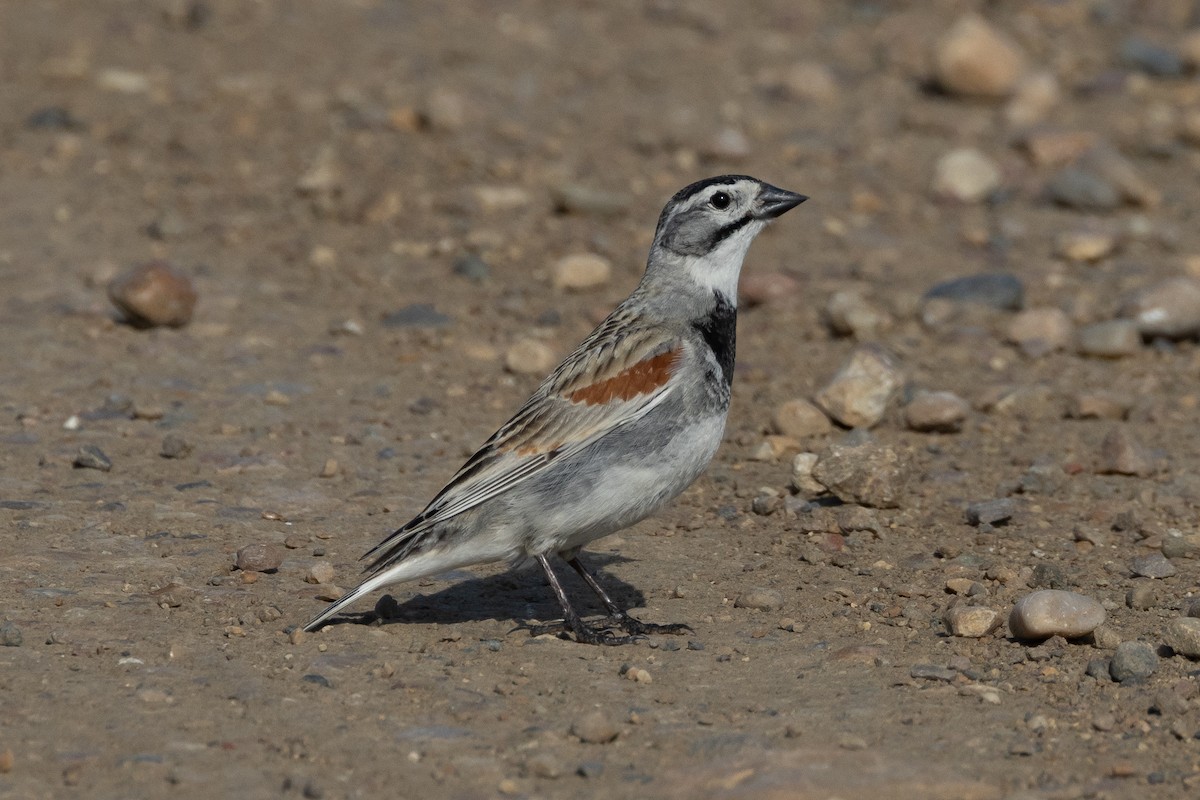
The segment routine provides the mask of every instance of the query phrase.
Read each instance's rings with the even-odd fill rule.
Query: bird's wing
[[[657,327],[627,328],[611,316],[543,382],[522,408],[475,453],[421,513],[362,557],[374,559],[367,571],[378,571],[400,560],[418,544],[424,531],[510,490],[557,461],[574,455],[614,430],[640,418],[668,397],[672,377],[680,367],[686,345],[681,339]]]

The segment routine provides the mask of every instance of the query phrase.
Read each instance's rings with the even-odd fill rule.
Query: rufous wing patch
[[[655,391],[667,383],[677,366],[682,355],[681,349],[677,347],[643,360],[608,378],[572,391],[566,397],[570,402],[588,405],[601,405],[617,400],[625,401]]]

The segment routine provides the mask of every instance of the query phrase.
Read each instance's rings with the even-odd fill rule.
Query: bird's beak
[[[779,188],[765,183],[758,196],[756,217],[764,220],[777,218],[808,199],[806,196]]]

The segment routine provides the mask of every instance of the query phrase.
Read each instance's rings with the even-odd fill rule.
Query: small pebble
[[[345,590],[336,585],[326,583],[317,585],[317,591],[315,595],[316,598],[327,602],[334,602],[341,599],[345,596]]]
[[[1101,444],[1097,471],[1101,474],[1113,474],[1137,476],[1147,476],[1152,474],[1156,467],[1154,457],[1134,436],[1127,427],[1121,426],[1115,428],[1107,434]]]
[[[420,303],[409,305],[384,315],[381,322],[385,328],[407,328],[411,327],[424,328],[436,328],[449,326],[452,322],[451,318],[447,315],[437,311],[432,304]]]
[[[1200,659],[1200,619],[1190,616],[1171,620],[1167,625],[1164,634],[1164,640],[1167,645],[1178,654],[1191,659]]]
[[[1011,128],[1027,128],[1045,119],[1049,114],[1061,101],[1062,93],[1058,79],[1052,71],[1040,71],[1026,74],[1019,82],[1013,95],[1004,108],[1005,120]]]
[[[1169,528],[1163,538],[1161,549],[1162,554],[1169,559],[1200,559],[1200,530],[1186,533],[1176,528]]]
[[[798,439],[825,434],[833,428],[827,415],[808,400],[798,398],[786,401],[778,406],[772,416],[772,426],[776,433]]]
[[[477,255],[469,254],[457,259],[452,269],[454,274],[474,282],[480,282],[486,280],[490,275],[490,269],[487,263]]]
[[[1059,235],[1056,240],[1055,250],[1058,255],[1070,261],[1081,263],[1088,263],[1098,261],[1112,254],[1116,249],[1119,239],[1108,231],[1085,229],[1065,232]]]
[[[1085,674],[1095,679],[1106,682],[1111,680],[1110,665],[1110,660],[1106,658],[1093,658],[1088,661],[1085,670]]]
[[[1046,195],[1055,203],[1073,209],[1089,211],[1104,211],[1118,208],[1122,203],[1122,197],[1117,187],[1101,175],[1078,166],[1070,166],[1063,169],[1050,178],[1045,187]]]
[[[563,769],[560,761],[553,754],[543,752],[532,756],[525,762],[525,769],[531,776],[547,779],[555,779],[563,775]]]
[[[185,458],[193,451],[193,445],[183,437],[178,434],[172,433],[166,435],[161,444],[160,451],[160,455],[165,458],[172,459],[180,459]]]
[[[339,471],[339,465],[337,460],[332,458],[327,458],[318,474],[319,477],[328,478],[336,476]]]
[[[958,605],[948,610],[945,615],[945,621],[952,635],[960,637],[977,638],[985,636],[997,627],[1000,622],[1000,614],[989,607]]]
[[[985,525],[996,525],[1008,521],[1016,511],[1016,503],[1010,498],[998,498],[969,504],[966,510],[966,521],[973,526]]]
[[[946,391],[926,392],[922,391],[916,394],[904,409],[905,421],[910,430],[921,432],[953,433],[961,430],[969,412],[969,405],[964,399],[953,393]]]
[[[553,196],[556,211],[563,213],[589,214],[600,216],[614,216],[622,214],[627,211],[631,203],[631,198],[625,193],[607,191],[576,183],[568,183],[554,187]]]
[[[253,543],[244,546],[237,551],[235,559],[235,565],[238,569],[249,572],[273,572],[281,566],[284,556],[284,549],[272,543]]]
[[[1130,609],[1137,610],[1147,610],[1155,607],[1158,603],[1158,599],[1157,592],[1153,584],[1149,582],[1141,582],[1128,590],[1126,594],[1126,604]]]
[[[1182,74],[1184,62],[1178,53],[1166,47],[1139,36],[1130,36],[1123,41],[1120,47],[1121,60],[1153,77],[1176,77]]]
[[[641,684],[649,684],[653,682],[652,675],[645,669],[637,667],[632,667],[625,671],[624,677],[628,680]]]
[[[1175,339],[1200,336],[1200,279],[1183,276],[1170,279],[1138,291],[1122,303],[1118,316],[1132,319],[1143,336],[1150,337],[1158,336]]]
[[[616,739],[620,733],[620,729],[615,722],[602,711],[597,709],[585,713],[574,720],[570,727],[570,732],[585,743],[598,744],[607,743]]]
[[[1134,558],[1130,566],[1131,571],[1137,576],[1155,579],[1162,579],[1174,576],[1178,572],[1173,564],[1160,552],[1149,554]]]
[[[1031,593],[1018,600],[1009,616],[1008,624],[1013,636],[1019,639],[1040,640],[1059,635],[1069,639],[1084,636],[1103,624],[1107,615],[1103,606],[1092,598],[1070,591],[1048,589]]]
[[[1069,405],[1068,416],[1078,419],[1098,419],[1121,420],[1127,418],[1134,405],[1133,400],[1129,396],[1100,390],[1095,392],[1082,392],[1072,397]]]
[[[936,77],[939,85],[950,94],[986,98],[1004,98],[1012,93],[1025,70],[1027,60],[1018,45],[1007,35],[978,15],[968,14],[959,18],[936,42],[933,58]]]
[[[1065,312],[1058,308],[1047,307],[1028,309],[1018,312],[1010,322],[1007,332],[1007,340],[1015,344],[1029,357],[1040,357],[1056,351],[1065,349],[1072,340],[1074,335],[1073,325]]]
[[[557,356],[552,348],[538,339],[523,338],[511,345],[505,355],[505,367],[513,374],[541,376],[547,374],[557,364]]]
[[[335,571],[331,562],[324,560],[313,563],[307,570],[305,576],[305,581],[309,583],[318,584],[325,584],[332,583],[335,576]]]
[[[825,492],[825,487],[813,478],[813,471],[818,461],[818,455],[810,452],[798,453],[793,457],[791,486],[799,493],[811,496]]]
[[[970,303],[982,305],[1000,310],[1018,310],[1023,306],[1024,298],[1023,286],[1018,278],[1006,273],[986,273],[949,280],[935,285],[925,293],[924,300],[943,299],[959,303]]]
[[[22,645],[23,641],[23,636],[19,628],[11,621],[6,621],[0,625],[0,646],[13,647],[18,647]]]
[[[910,676],[915,679],[943,681],[946,682],[952,682],[959,674],[956,670],[943,666],[927,664],[915,664],[910,670]]]
[[[881,421],[891,400],[902,383],[904,376],[894,358],[886,351],[876,345],[865,345],[857,348],[824,388],[818,391],[815,397],[817,404],[837,422],[849,428],[870,428]]]
[[[749,308],[768,304],[796,294],[801,288],[800,282],[795,278],[784,273],[776,272],[752,272],[741,279],[739,287],[739,299]]]
[[[556,289],[571,291],[582,291],[605,285],[611,280],[612,266],[608,259],[598,255],[585,253],[566,256],[558,261],[553,268],[553,283]]]
[[[764,611],[774,611],[782,608],[784,601],[782,593],[771,588],[756,587],[738,596],[734,604],[736,608],[745,608]]]
[[[1077,340],[1078,351],[1082,355],[1101,358],[1119,358],[1135,355],[1142,350],[1141,335],[1135,322],[1127,319],[1117,319],[1087,325],[1079,330]]]
[[[964,203],[979,203],[996,191],[1001,186],[1001,173],[995,162],[974,148],[961,148],[946,153],[936,162],[931,188],[935,196],[949,199]]]
[[[826,304],[823,315],[826,323],[834,334],[840,336],[850,336],[861,341],[877,338],[891,323],[887,313],[878,308],[863,297],[860,293],[852,291],[839,291],[833,293]]]
[[[98,446],[91,444],[83,444],[78,450],[73,461],[73,465],[78,468],[84,468],[95,469],[106,472],[110,471],[113,465],[111,460]]]
[[[134,268],[115,278],[108,286],[108,296],[131,324],[141,327],[171,326],[178,327],[185,325],[191,320],[197,300],[197,294],[188,278],[164,262],[153,261]]]
[[[1113,680],[1122,683],[1146,678],[1153,674],[1157,668],[1158,658],[1153,649],[1149,644],[1137,641],[1123,641],[1116,649],[1110,662],[1110,674]]]

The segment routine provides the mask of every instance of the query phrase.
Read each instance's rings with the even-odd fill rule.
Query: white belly
[[[581,502],[573,502],[545,513],[530,543],[529,554],[570,550],[638,522],[653,513],[684,490],[701,474],[719,447],[725,424],[724,415],[716,415],[698,421],[674,437],[661,449],[637,459],[611,459],[595,472],[590,490]]]

